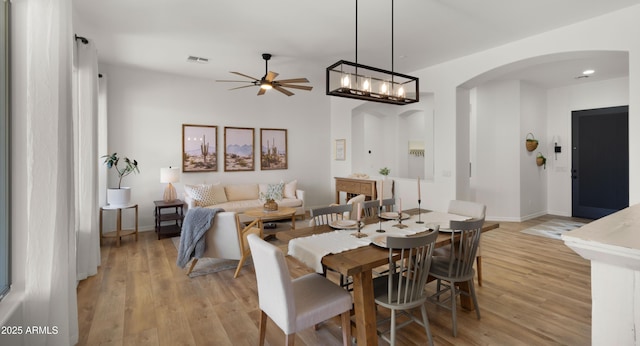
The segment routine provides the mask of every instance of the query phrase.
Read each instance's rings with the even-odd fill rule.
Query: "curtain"
[[[99,209],[98,198],[98,168],[99,162],[98,147],[98,64],[96,48],[91,40],[84,44],[80,39],[76,39],[74,47],[74,85],[73,89],[74,107],[74,129],[75,193],[77,252],[77,280],[82,280],[97,273],[97,269],[100,264],[99,228],[97,214]]]
[[[25,179],[27,184],[26,203],[26,228],[18,231],[26,233],[26,247],[24,320],[31,326],[42,326],[57,327],[57,333],[27,334],[24,339],[26,345],[66,345],[78,343],[76,280],[76,255],[73,138],[73,127],[71,90],[73,34],[71,28],[71,0],[20,0],[26,2],[26,82],[23,86],[26,90],[26,112],[14,116],[24,116],[26,123],[26,140],[25,157],[15,158],[26,161],[27,170]]]

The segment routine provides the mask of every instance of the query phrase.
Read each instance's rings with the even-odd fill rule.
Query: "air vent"
[[[209,60],[210,59],[201,57],[193,56],[189,56],[187,59],[187,61],[196,63],[200,63],[205,64],[209,62]]]

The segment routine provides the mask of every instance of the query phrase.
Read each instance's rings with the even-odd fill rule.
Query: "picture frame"
[[[288,169],[288,154],[287,133],[287,129],[282,129],[260,128],[260,141],[261,145],[260,152],[260,162],[261,170],[277,170]]]
[[[338,139],[336,140],[335,141],[335,160],[339,160],[342,161],[346,160],[346,139]]]
[[[254,156],[255,128],[229,127],[224,127],[224,172],[245,171],[255,171]]]
[[[218,170],[217,141],[217,126],[211,125],[182,124],[182,172],[206,172]]]

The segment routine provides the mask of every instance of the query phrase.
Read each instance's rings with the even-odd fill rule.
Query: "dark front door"
[[[572,111],[572,216],[596,219],[628,207],[629,201],[629,165],[628,132],[628,106],[615,107],[578,111]]]

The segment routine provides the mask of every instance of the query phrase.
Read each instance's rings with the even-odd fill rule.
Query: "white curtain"
[[[27,124],[25,157],[14,158],[27,161],[26,229],[18,231],[27,232],[26,251],[24,320],[31,326],[57,326],[57,334],[24,334],[25,345],[68,345],[77,343],[78,337],[76,282],[76,265],[73,138],[72,103],[71,90],[73,33],[71,27],[71,0],[19,0],[26,2],[26,86],[26,113],[13,116],[24,116]]]
[[[77,280],[82,280],[97,273],[97,269],[100,264],[99,227],[97,214],[99,209],[98,198],[98,167],[99,163],[98,150],[98,62],[96,49],[92,41],[85,43],[80,39],[76,39],[74,48],[74,85],[73,89],[74,101],[74,142],[76,205],[77,264]]]

